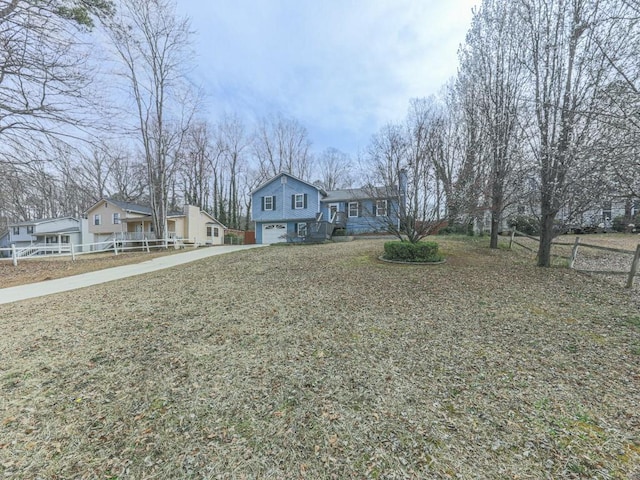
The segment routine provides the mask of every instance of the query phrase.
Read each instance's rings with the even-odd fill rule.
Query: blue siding
[[[355,189],[352,195],[342,196],[342,200],[330,201],[324,198],[324,192],[312,185],[295,178],[287,174],[280,174],[275,177],[260,187],[252,193],[252,218],[255,222],[257,243],[262,243],[262,228],[265,223],[287,223],[287,234],[293,236],[296,230],[296,223],[314,220],[317,213],[322,212],[323,220],[327,221],[331,219],[329,208],[331,204],[338,204],[338,212],[348,213],[349,200],[344,200],[350,196],[354,196],[353,201],[358,201],[359,207],[358,217],[346,217],[346,230],[348,234],[356,234],[382,232],[386,231],[391,220],[395,226],[398,221],[398,199],[387,199],[387,217],[375,216],[375,200],[362,196],[362,190]],[[297,194],[306,196],[306,203],[303,208],[294,208],[292,196]],[[263,210],[265,197],[272,197],[275,201],[275,208],[271,210]]]
[[[390,220],[397,225],[398,217],[397,213],[398,209],[398,204],[397,200],[387,200],[387,216],[384,217],[374,216],[374,209],[375,201],[370,199],[361,199],[352,201],[358,201],[359,205],[358,217],[348,217],[349,210],[348,207],[349,202],[345,201],[335,202],[322,202],[322,210],[324,219],[330,220],[329,205],[334,203],[338,203],[338,211],[347,213],[347,220],[346,228],[347,234],[357,234],[382,232],[386,231]]]
[[[300,181],[287,175],[281,175],[276,177],[272,180],[253,193],[252,210],[252,219],[257,222],[292,220],[313,220],[320,207],[319,203],[320,195],[319,190],[315,187]],[[292,196],[297,194],[306,195],[306,208],[292,208]],[[263,197],[272,196],[275,200],[275,210],[263,210]],[[282,183],[282,178],[286,178],[286,183]]]

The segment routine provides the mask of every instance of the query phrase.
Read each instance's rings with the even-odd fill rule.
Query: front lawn
[[[631,478],[640,471],[640,314],[636,296],[598,280],[562,268],[537,269],[523,249],[488,251],[487,240],[436,239],[448,262],[433,269],[380,262],[384,239],[293,248],[264,248],[215,257],[155,273],[64,294],[0,306],[0,478],[92,479],[337,478]]]

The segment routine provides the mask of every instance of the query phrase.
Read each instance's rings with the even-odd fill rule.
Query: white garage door
[[[274,223],[276,224],[264,224],[262,228],[262,243],[265,244],[277,243],[286,241],[285,237],[286,233],[286,224]]]

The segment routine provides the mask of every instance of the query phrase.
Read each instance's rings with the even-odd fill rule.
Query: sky
[[[178,13],[189,17],[194,31],[192,81],[204,89],[207,118],[215,123],[225,112],[237,115],[247,123],[276,114],[295,119],[306,128],[315,153],[331,147],[353,155],[365,148],[374,134],[387,123],[403,121],[410,99],[437,94],[458,69],[457,51],[470,25],[473,6],[479,4],[478,0],[178,0]]]

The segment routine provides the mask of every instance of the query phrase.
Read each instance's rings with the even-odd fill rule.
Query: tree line
[[[152,207],[156,233],[165,232],[167,213],[185,203],[200,206],[232,228],[250,228],[251,191],[270,176],[285,171],[329,190],[361,183],[398,186],[401,171],[408,175],[403,227],[414,239],[428,233],[428,226],[439,220],[464,227],[490,218],[491,246],[495,248],[505,214],[517,207],[537,216],[540,224],[539,266],[549,266],[551,239],[559,232],[558,223],[576,220],[585,210],[613,197],[630,201],[640,195],[640,167],[636,151],[639,122],[640,8],[633,0],[484,0],[474,11],[472,23],[459,52],[458,73],[436,95],[410,100],[405,121],[389,123],[373,135],[368,147],[354,158],[334,148],[315,153],[306,128],[295,119],[276,113],[249,125],[231,111],[212,123],[204,119],[202,94],[188,80],[191,33],[188,18],[179,17],[171,0],[13,0],[0,9],[0,39],[6,47],[0,55],[0,217],[10,221],[80,214],[101,197],[146,203]]]
[[[579,220],[583,212],[613,199],[624,201],[629,222],[633,203],[640,192],[640,167],[637,153],[638,137],[640,70],[639,3],[629,0],[484,0],[474,12],[472,24],[460,49],[458,75],[436,96],[412,102],[405,123],[385,126],[374,138],[372,156],[384,178],[391,181],[400,169],[408,170],[411,197],[421,200],[408,209],[410,218],[431,219],[443,214],[451,224],[466,224],[490,215],[491,247],[497,248],[498,235],[506,213],[517,207],[538,218],[540,235],[538,265],[550,266],[551,241],[565,225]]]

